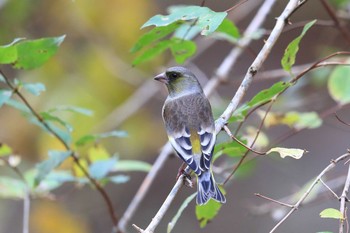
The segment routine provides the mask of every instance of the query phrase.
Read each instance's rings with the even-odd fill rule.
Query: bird
[[[211,199],[224,204],[227,200],[215,182],[211,168],[211,162],[216,139],[215,126],[210,103],[204,93],[202,88],[195,75],[189,69],[179,66],[169,68],[164,72],[154,77],[155,80],[164,83],[168,90],[168,95],[164,103],[162,110],[162,115],[169,141],[179,157],[184,161],[197,176],[197,192],[196,203],[199,205],[204,205]]]

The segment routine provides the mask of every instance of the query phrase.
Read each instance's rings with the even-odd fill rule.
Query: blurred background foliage
[[[23,37],[29,39],[66,35],[65,40],[55,56],[39,69],[28,71],[16,71],[4,66],[4,72],[23,81],[45,83],[47,91],[39,97],[25,95],[37,110],[43,111],[59,105],[73,105],[91,109],[94,113],[92,117],[69,113],[62,113],[62,117],[74,126],[73,135],[75,139],[89,133],[98,133],[116,129],[128,131],[129,137],[108,139],[102,143],[111,154],[118,153],[121,159],[136,159],[153,162],[161,145],[167,141],[160,116],[162,103],[166,92],[155,83],[153,88],[162,89],[146,105],[139,108],[136,114],[122,121],[118,118],[123,116],[109,117],[135,90],[159,71],[161,66],[173,63],[168,53],[134,68],[130,65],[135,56],[128,51],[145,31],[139,27],[153,15],[166,12],[165,7],[176,4],[189,4],[200,5],[201,1],[152,0],[148,1],[104,0],[68,0],[54,1],[32,0],[0,0],[0,45],[8,44],[15,38]],[[262,191],[275,196],[283,196],[300,187],[315,175],[332,158],[348,147],[349,130],[343,129],[334,119],[330,119],[319,129],[303,133],[285,143],[311,151],[311,158],[304,158],[302,165],[296,161],[266,160],[259,158],[245,166],[247,172],[242,172],[240,180],[227,190],[228,195],[238,198],[222,207],[223,217],[215,220],[203,232],[226,232],[235,224],[239,232],[264,232],[273,224],[261,225],[269,220],[258,215],[259,220],[247,210],[254,192]],[[105,232],[110,230],[110,219],[98,193],[88,187],[74,187],[66,185],[55,191],[55,196],[44,200],[33,200],[31,212],[31,233],[56,233]],[[18,111],[4,106],[0,112],[0,141],[8,144],[23,158],[22,169],[31,168],[35,162],[46,158],[48,149],[63,149],[57,140],[30,123]],[[324,69],[311,74],[285,95],[276,103],[275,110],[285,110],[322,111],[334,103],[327,93],[324,80],[331,71]],[[318,58],[340,50],[349,50],[349,44],[334,27],[316,25],[312,32],[308,33],[302,43],[300,53],[297,58],[297,64],[312,62]],[[157,181],[135,219],[141,225],[146,225],[172,186],[180,161],[171,159],[166,165],[166,172]],[[212,101],[214,112],[218,116],[226,106],[248,66],[263,43],[263,38],[254,42],[231,73],[230,82],[219,89]],[[233,45],[227,42],[219,41],[195,58],[192,65],[204,84]],[[118,215],[123,213],[142,180],[144,173],[134,173],[129,183],[118,185],[108,185],[106,189],[112,198]],[[20,233],[21,203],[13,200],[0,200],[0,233]],[[263,70],[280,68],[280,60],[288,43],[300,34],[301,27],[283,34]],[[329,17],[317,1],[310,1],[292,17],[293,22],[316,19],[330,21]],[[256,12],[257,6],[263,1],[252,0],[229,14],[243,32]],[[188,210],[181,225],[175,230],[189,232],[200,231],[192,212]],[[264,39],[287,2],[279,0],[264,25],[267,31],[261,35]],[[233,6],[238,1],[206,1],[206,6],[216,11],[223,11]],[[342,13],[349,29],[349,0],[331,1]],[[275,80],[257,81],[248,94],[246,100],[255,95],[259,90],[269,87]],[[308,222],[289,232],[305,231],[310,222],[319,220],[317,215]],[[173,206],[177,206],[193,191],[185,189]],[[265,130],[276,136],[287,127],[280,129]],[[78,148],[82,156],[87,156],[88,146]],[[0,174],[11,175],[11,171],[1,167]],[[341,113],[349,119],[349,109]],[[173,217],[175,208],[168,214]],[[336,140],[329,140],[331,133]],[[315,156],[321,157],[317,163]],[[228,139],[221,135],[220,140]],[[202,73],[195,66],[201,67]],[[218,93],[223,97],[218,99]]]

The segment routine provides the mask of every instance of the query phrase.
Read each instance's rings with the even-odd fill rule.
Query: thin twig
[[[275,207],[274,203],[267,202],[258,206],[252,206],[250,207],[252,215],[253,214],[260,215],[270,213],[274,211],[275,211]],[[336,189],[344,186],[344,181],[346,177],[347,176],[342,176],[326,181],[330,184],[328,185],[334,189]],[[295,192],[278,200],[283,203],[290,202],[291,200],[295,200],[296,197],[300,197],[300,191]],[[328,193],[329,191],[330,190],[325,187],[323,188],[317,189],[318,194],[316,195],[320,197],[321,195],[325,196],[324,194]],[[309,198],[303,202],[303,204],[308,203],[315,202],[320,199],[313,198],[313,199]],[[328,196],[327,199],[329,199]]]
[[[249,0],[244,0],[240,2],[226,10],[224,10],[228,13],[234,10],[240,6],[248,1]]]
[[[325,183],[321,178],[320,181],[331,193],[332,193],[334,197],[338,200],[340,199],[338,195]]]
[[[301,204],[310,193],[315,186],[325,174],[335,167],[337,163],[349,157],[350,155],[349,153],[347,153],[342,155],[336,159],[331,161],[329,165],[320,173],[312,183],[307,190],[293,206],[293,208],[276,224],[270,232],[271,233],[275,232],[278,227],[295,211],[299,208]]]
[[[348,167],[348,171],[346,180],[342,194],[340,198],[340,212],[342,213],[343,219],[340,219],[339,228],[339,233],[343,233],[344,231],[344,220],[348,219],[347,218],[346,211],[346,202],[348,202],[348,200],[347,196],[349,191],[350,183],[350,164]]]
[[[257,139],[260,134],[262,128],[267,116],[271,109],[275,99],[274,97],[273,101],[271,101],[269,106],[267,110],[266,110],[264,115],[261,121],[257,130],[257,132],[250,146],[251,147],[253,147]],[[249,152],[249,150],[247,150],[240,159],[239,161],[232,170],[232,171],[229,176],[225,179],[224,184],[226,184],[236,172],[238,169],[243,163],[247,156]],[[236,132],[238,132],[237,130]]]
[[[259,155],[266,155],[266,152],[261,152],[257,151],[246,145],[233,135],[229,128],[228,129],[227,125],[224,125],[224,129],[228,135],[230,137],[239,144],[244,147],[249,151],[250,151]]]
[[[99,192],[103,198],[107,206],[114,228],[118,225],[118,219],[115,213],[112,202],[108,195],[102,186],[98,182],[98,181],[91,177],[89,173],[86,169],[80,162],[78,157],[75,151],[73,151],[70,145],[66,143],[64,139],[53,130],[47,122],[43,118],[31,105],[28,101],[22,94],[17,87],[12,84],[9,79],[1,69],[0,73],[5,80],[6,84],[10,87],[14,94],[16,94],[30,111],[33,115],[43,126],[46,130],[50,133],[64,146],[67,151],[71,152],[70,156],[71,156],[74,162],[87,178],[90,182]]]
[[[338,116],[337,112],[334,113],[334,114],[338,121],[339,121],[345,125],[348,126],[350,126],[350,123],[348,123],[343,120]]]
[[[349,45],[350,43],[350,34],[346,27],[341,23],[336,14],[336,13],[330,4],[325,0],[321,0],[321,2],[323,6],[326,10],[329,15],[334,22],[336,27],[337,27],[343,36],[345,40],[346,40]]]
[[[18,168],[17,166],[12,166],[8,160],[3,157],[1,158],[0,158],[10,169],[14,171],[18,177],[22,180],[25,185],[24,195],[23,200],[23,220],[22,233],[29,233],[29,227],[30,209],[30,203],[31,199],[30,195],[30,188],[28,183],[23,174]]]
[[[268,197],[260,194],[261,193],[255,193],[254,195],[256,196],[267,200],[278,204],[284,206],[291,208],[293,208],[293,205],[288,204],[274,199]]]

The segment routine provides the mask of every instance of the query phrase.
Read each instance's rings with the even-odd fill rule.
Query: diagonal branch
[[[326,10],[329,15],[334,22],[336,27],[337,27],[343,36],[345,40],[346,40],[349,45],[350,43],[350,34],[347,28],[340,21],[337,16],[336,13],[332,7],[328,2],[327,0],[321,0],[321,3]]]

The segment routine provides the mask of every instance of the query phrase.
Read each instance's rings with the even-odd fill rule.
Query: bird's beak
[[[169,82],[169,80],[165,73],[162,73],[154,77],[154,80],[161,82],[165,84],[168,84]]]

